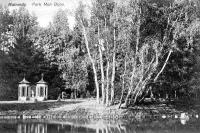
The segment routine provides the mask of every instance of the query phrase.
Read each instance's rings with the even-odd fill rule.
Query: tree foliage
[[[37,18],[33,15],[29,14],[29,12],[25,8],[21,8],[18,10],[14,10],[11,14],[7,14],[7,16],[1,21],[8,21],[8,18],[10,18],[9,23],[7,22],[4,30],[8,38],[6,50],[2,51],[3,61],[1,65],[2,73],[1,72],[2,77],[2,81],[5,81],[4,84],[8,89],[5,93],[6,100],[11,99],[17,99],[17,86],[19,81],[21,81],[25,74],[26,79],[30,81],[31,83],[35,83],[39,81],[41,77],[41,73],[45,73],[45,79],[49,84],[49,89],[50,97],[55,98],[57,97],[55,93],[53,94],[50,92],[57,87],[62,87],[62,81],[59,81],[60,77],[59,78],[60,73],[58,69],[55,65],[51,65],[51,62],[44,58],[43,49],[36,43],[38,38],[37,34],[36,29],[39,29],[37,25]],[[56,83],[53,82],[56,81]]]
[[[198,61],[200,36],[199,13],[199,1],[175,0],[165,0],[161,1],[155,0],[129,0],[116,2],[113,0],[95,0],[90,8],[81,2],[75,12],[75,17],[76,23],[73,29],[69,29],[67,10],[58,10],[49,26],[43,29],[37,25],[37,18],[29,13],[26,9],[21,8],[10,14],[8,10],[1,7],[0,16],[1,20],[0,30],[1,36],[0,41],[1,47],[0,56],[3,58],[0,60],[1,70],[1,84],[9,83],[10,88],[16,88],[17,83],[25,73],[28,80],[36,82],[38,80],[41,73],[45,73],[46,79],[49,83],[50,87],[50,93],[55,98],[59,95],[58,87],[62,92],[68,89],[76,92],[75,97],[78,96],[77,92],[86,94],[87,88],[95,88],[97,103],[101,100],[104,105],[112,105],[119,101],[120,105],[126,105],[142,103],[146,97],[157,98],[171,98],[192,97],[197,89],[194,83],[198,82]]]

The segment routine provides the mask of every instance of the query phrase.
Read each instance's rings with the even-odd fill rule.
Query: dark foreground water
[[[200,120],[195,118],[195,119],[186,120],[174,119],[164,119],[156,120],[156,119],[143,122],[131,122],[125,121],[117,122],[99,121],[69,120],[71,122],[59,120],[40,121],[36,120],[16,121],[18,120],[1,120],[0,123],[0,133],[200,133]]]

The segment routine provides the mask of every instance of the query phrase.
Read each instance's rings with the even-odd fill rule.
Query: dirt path
[[[69,104],[63,105],[59,107],[50,109],[49,111],[54,111],[52,112],[61,111],[73,111],[73,112],[82,110],[83,112],[87,112],[91,114],[97,114],[101,115],[111,113],[115,113],[117,111],[119,113],[121,113],[123,110],[117,108],[118,106],[105,107],[107,106],[100,104],[97,103],[95,99],[82,99],[84,100],[79,100],[82,102],[77,102],[76,104],[76,102],[73,104]]]
[[[108,109],[104,106],[95,102],[97,101],[94,99],[81,99],[83,100],[78,99],[77,100],[77,101],[81,101],[73,104],[69,104],[63,105],[59,107],[50,109],[50,111],[67,111],[74,110],[78,108],[83,108],[96,111],[101,110],[101,111],[104,110]],[[69,101],[71,100],[66,100]],[[76,100],[72,100],[75,101],[76,101]]]

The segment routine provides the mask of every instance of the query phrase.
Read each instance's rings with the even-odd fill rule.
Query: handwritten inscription
[[[27,3],[10,3],[12,2],[8,3],[8,6],[24,6],[25,8],[26,4]]]
[[[59,7],[60,6],[64,6],[64,3],[56,2],[46,2],[42,3],[38,2],[34,2],[33,1],[32,6],[38,7],[43,6],[55,6]]]
[[[31,3],[31,6],[36,7],[40,7],[44,6],[48,7],[52,6],[59,7],[64,6],[66,5],[62,2],[49,2],[48,0],[44,2],[35,1]],[[24,3],[10,2],[9,1],[8,6],[24,6],[24,7],[30,4]]]

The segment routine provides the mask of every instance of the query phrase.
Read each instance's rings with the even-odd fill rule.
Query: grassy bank
[[[151,118],[159,118],[166,117],[175,118],[175,115],[179,117],[180,117],[181,113],[185,112],[188,116],[193,117],[198,113],[194,110],[193,109],[185,111],[183,110],[177,110],[174,106],[170,105],[162,104],[147,105],[130,107],[131,108],[125,109],[118,109],[118,105],[109,107],[106,107],[100,104],[97,104],[95,100],[93,99],[84,99],[80,100],[76,100],[58,101],[51,101],[32,103],[11,103],[13,102],[5,103],[0,103],[0,119],[91,119],[96,120],[94,119],[115,120],[135,120],[139,121]]]
[[[16,111],[20,111],[37,110],[46,110],[60,107],[61,106],[68,104],[75,104],[80,102],[82,101],[76,100],[72,101],[53,101],[37,102],[11,102],[5,103],[7,102],[3,102],[1,103],[0,101],[0,112],[5,111],[15,110]]]

